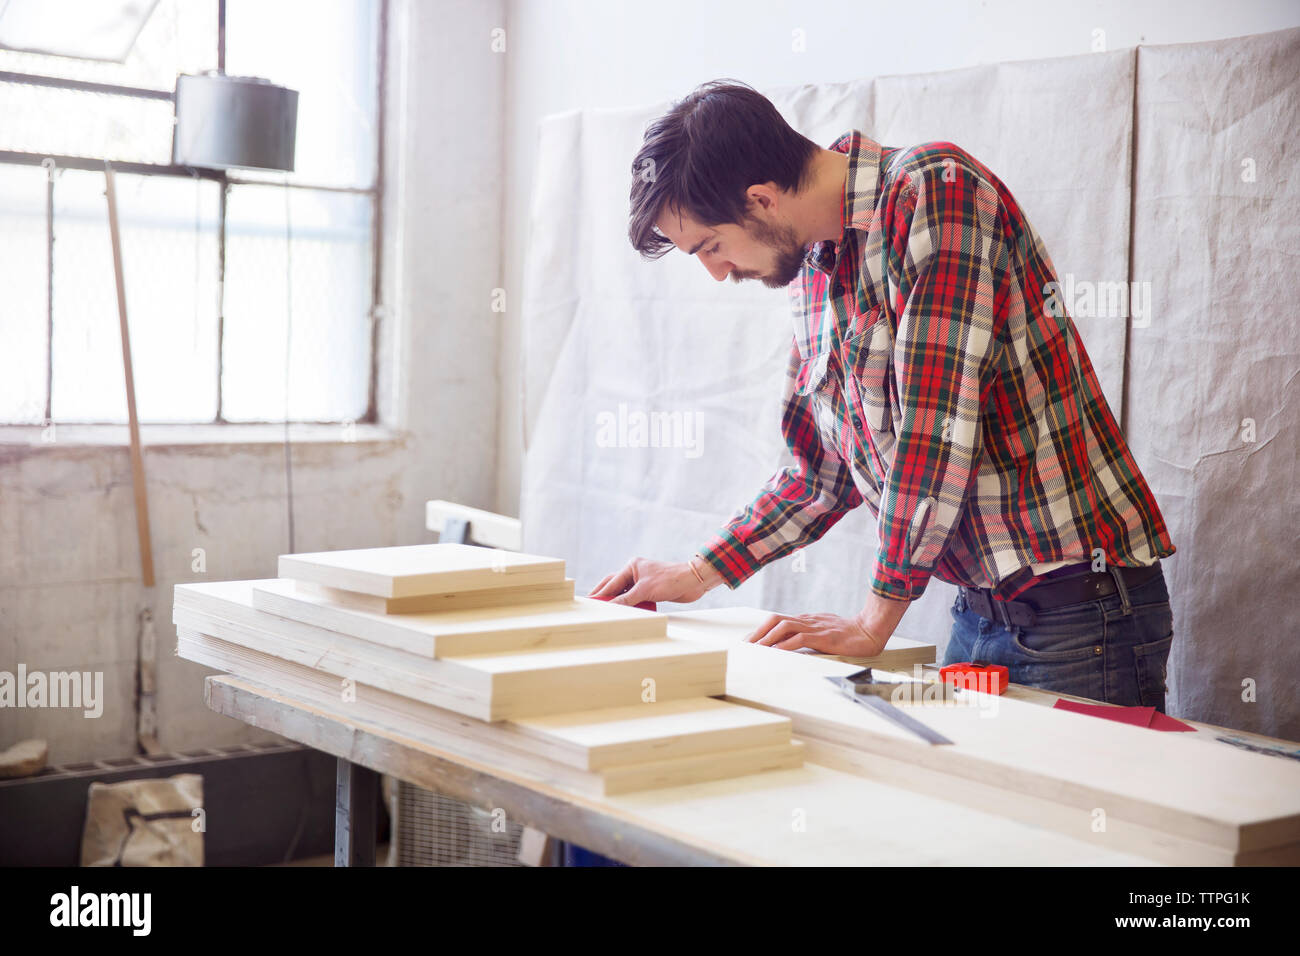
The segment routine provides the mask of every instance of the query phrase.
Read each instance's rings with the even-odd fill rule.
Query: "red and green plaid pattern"
[[[795,325],[782,427],[794,463],[773,475],[754,500],[735,515],[701,553],[734,588],[764,565],[817,540],[849,510],[865,502],[877,519],[879,541],[869,587],[886,598],[912,599],[922,594],[932,574],[953,584],[996,588],[1010,600],[1038,581],[1030,565],[1105,556],[1108,565],[1144,566],[1175,552],[1160,511],[1118,428],[1073,322],[1051,293],[1057,278],[1041,239],[1003,183],[973,157],[951,143],[929,143],[907,149],[884,148],[854,130],[830,147],[849,156],[842,240],[810,246],[801,278],[790,286]]]

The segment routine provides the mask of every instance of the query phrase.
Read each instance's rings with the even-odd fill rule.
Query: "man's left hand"
[[[883,651],[889,636],[877,637],[858,617],[844,617],[827,613],[796,615],[773,614],[749,637],[747,641],[786,650],[806,648],[824,653],[855,657],[876,657]]]
[[[787,650],[809,649],[820,652],[848,657],[874,657],[882,653],[890,637],[896,629],[910,602],[883,598],[870,591],[863,609],[852,618],[826,613],[817,613],[797,615],[773,614],[749,637],[748,641]]]

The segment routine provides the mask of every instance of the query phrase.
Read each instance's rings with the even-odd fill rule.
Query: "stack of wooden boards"
[[[278,579],[177,585],[174,608],[179,656],[432,743],[595,796],[799,767],[802,745],[792,739],[790,718],[712,698],[725,692],[727,649],[668,639],[666,615],[574,596],[573,582],[557,559],[450,543],[281,556]]]

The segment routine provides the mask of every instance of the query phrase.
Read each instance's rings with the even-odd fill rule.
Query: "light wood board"
[[[1300,764],[1188,738],[1193,735],[1158,732],[994,696],[959,691],[960,705],[904,705],[910,714],[955,742],[953,746],[931,746],[844,697],[823,678],[853,672],[857,666],[744,643],[730,647],[726,698],[765,708],[792,718],[796,735],[816,738],[963,778],[1116,818],[1243,856],[1300,842]],[[669,635],[699,639],[693,628],[670,621]]]
[[[519,766],[459,753],[402,735],[336,706],[325,707],[235,677],[208,677],[205,698],[213,710],[402,779],[487,808],[503,807],[509,818],[629,863],[647,865],[803,865],[807,866],[1068,865],[1151,866],[1153,861],[1124,849],[1110,833],[1098,833],[1079,840],[955,803],[809,763],[796,769],[599,798],[560,789]]]
[[[562,602],[392,615],[341,607],[324,597],[301,593],[290,580],[257,581],[253,586],[253,606],[261,611],[423,656],[440,658],[477,653],[498,653],[589,644],[660,640],[666,636],[667,616],[629,607],[583,598]]]
[[[772,612],[751,607],[731,607],[725,608],[673,612],[668,620],[690,630],[692,640],[728,645],[740,643],[770,616]],[[911,670],[915,665],[933,663],[937,660],[937,650],[934,644],[892,636],[882,654],[871,657],[853,657],[823,654],[804,650],[797,652],[807,656],[855,664],[858,668],[877,667],[893,670]]]
[[[791,720],[766,711],[711,698],[690,698],[616,708],[518,719],[507,725],[528,742],[523,747],[545,746],[561,761],[585,769],[604,769],[655,759],[663,759],[735,749],[778,746],[791,740]]]
[[[540,603],[572,601],[575,596],[574,579],[567,578],[562,581],[531,585],[489,588],[471,591],[450,592],[401,598],[387,598],[300,581],[293,582],[297,591],[302,594],[322,598],[338,606],[380,614],[398,614],[452,611]]]
[[[666,639],[495,654],[475,654],[434,660],[261,612],[252,607],[252,587],[259,582],[236,581],[176,585],[173,620],[177,625],[208,634],[326,672],[487,720],[533,716],[642,703],[648,697],[658,700],[721,695],[725,689],[726,650]]]
[[[765,721],[761,712],[716,701],[704,705],[716,712],[719,704],[733,716],[731,728],[762,727],[778,730],[752,746],[738,746],[740,736],[702,732],[700,745],[733,744],[727,749],[667,751],[655,745],[667,739],[662,731],[670,724],[679,732],[698,701],[685,702],[672,713],[632,720],[620,712],[612,715],[614,726],[601,735],[594,730],[608,712],[599,710],[575,714],[543,732],[534,726],[526,735],[505,724],[488,724],[359,684],[342,693],[336,680],[321,672],[249,650],[211,636],[179,628],[177,644],[179,656],[327,707],[339,707],[351,714],[427,742],[526,770],[575,792],[600,796],[797,767],[802,763],[802,745],[790,741],[788,721],[777,725]],[[594,735],[608,743],[613,737],[622,737],[621,760],[595,770],[573,766],[573,753]],[[641,705],[646,712],[668,705]],[[560,754],[567,760],[553,760],[551,754]]]
[[[433,594],[560,582],[564,580],[564,562],[559,559],[453,543],[435,544],[283,555],[279,559],[278,576],[386,598],[400,598]]]

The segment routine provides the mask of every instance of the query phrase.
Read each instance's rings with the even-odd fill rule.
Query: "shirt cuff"
[[[870,585],[872,592],[887,599],[910,601],[920,597],[924,592],[932,573],[921,569],[911,568],[900,569],[891,567],[877,556],[873,566]]]
[[[729,588],[733,590],[760,569],[761,564],[743,543],[729,530],[723,529],[706,546],[697,552],[712,567],[720,574]]]

